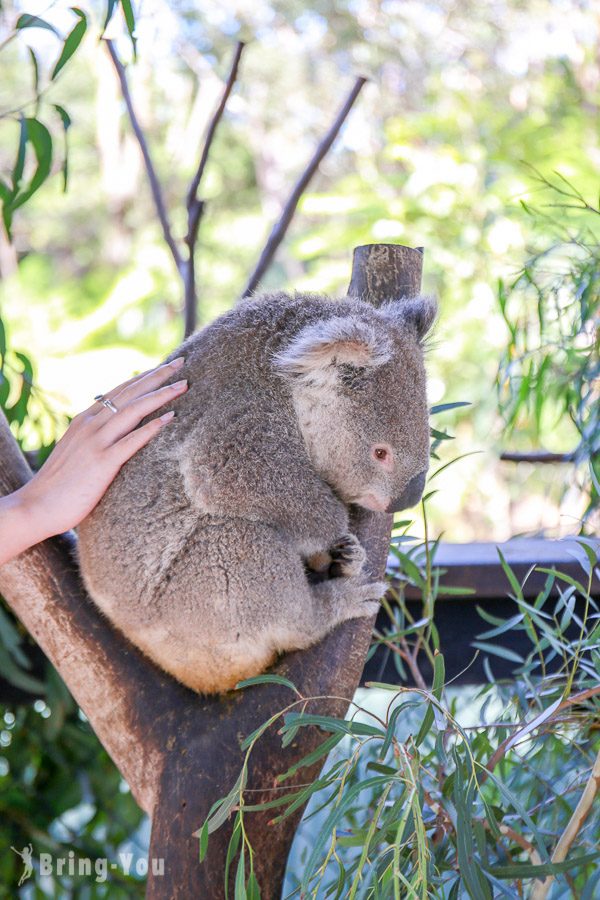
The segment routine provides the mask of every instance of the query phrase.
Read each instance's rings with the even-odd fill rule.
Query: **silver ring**
[[[106,398],[101,394],[94,397],[94,399],[100,401],[103,405],[114,413],[118,412],[117,408],[109,398]]]

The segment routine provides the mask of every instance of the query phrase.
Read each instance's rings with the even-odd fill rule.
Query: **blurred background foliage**
[[[63,2],[0,3],[0,191],[5,227],[0,236],[0,402],[23,449],[41,463],[69,421],[97,393],[156,363],[180,341],[183,333],[181,286],[160,232],[144,170],[110,60],[100,40],[108,6],[116,12],[108,30],[127,65],[133,97],[156,163],[176,237],[185,234],[185,194],[237,40],[247,40],[241,72],[213,147],[202,192],[206,203],[197,253],[199,320],[206,323],[236,302],[290,190],[357,74],[371,78],[309,189],[262,287],[344,293],[353,246],[379,240],[426,247],[425,289],[439,294],[442,313],[428,353],[431,404],[471,403],[436,416],[435,426],[453,431],[458,464],[440,472],[428,507],[429,531],[452,541],[502,540],[516,534],[593,532],[598,495],[598,195],[600,71],[600,17],[594,5],[580,0],[495,0],[486,4],[387,0],[318,0],[308,8],[295,0],[206,0],[201,11],[191,2],[85,3],[76,11]],[[59,845],[91,858],[128,847],[141,814],[66,691],[9,615],[0,620],[0,664],[14,691],[2,701],[0,773],[3,845],[21,847],[33,839],[37,851]],[[46,884],[48,896],[138,896],[140,885],[116,875],[108,885],[73,887],[67,879]],[[567,454],[573,461],[548,466],[500,461],[506,450]],[[21,860],[5,853],[0,861],[0,896],[13,896]],[[26,19],[41,15],[51,28]]]
[[[201,227],[198,256],[199,316],[205,323],[235,302],[288,193],[357,72],[371,79],[305,197],[263,286],[344,292],[353,245],[374,241],[396,241],[426,248],[425,288],[440,295],[442,315],[428,355],[431,403],[468,400],[472,408],[445,415],[460,454],[478,450],[440,478],[430,511],[433,527],[449,540],[504,539],[518,533],[577,533],[589,498],[570,465],[537,466],[498,461],[501,449],[538,449],[569,453],[580,443],[578,429],[553,398],[542,393],[544,415],[520,416],[507,435],[494,390],[499,361],[511,338],[498,299],[498,283],[512,284],[532,254],[554,239],[553,225],[567,213],[546,208],[532,165],[549,177],[557,169],[586,197],[597,196],[600,149],[597,121],[600,81],[597,9],[585,2],[399,3],[394,0],[304,4],[283,0],[203,4],[202,15],[192,3],[149,0],[137,10],[137,61],[120,15],[111,22],[122,58],[133,60],[128,70],[134,100],[156,162],[177,237],[185,231],[184,196],[237,39],[248,41],[238,82],[217,136],[204,184],[206,211]],[[53,176],[14,215],[12,245],[2,238],[0,307],[12,348],[26,347],[35,365],[38,388],[55,415],[72,414],[88,405],[94,394],[159,361],[182,338],[181,288],[159,230],[137,144],[133,139],[113,69],[99,38],[105,15],[104,4],[88,4],[84,40],[55,80],[51,80],[63,42],[47,28],[23,28],[1,51],[0,113],[17,109],[40,119],[54,138]],[[44,16],[64,37],[82,22],[65,3],[27,4],[27,13]],[[14,113],[0,119],[0,170],[8,174],[14,165],[19,123]],[[69,188],[63,195],[64,118],[56,106],[69,114]],[[3,4],[2,31],[8,36],[25,7]],[[24,436],[31,448],[39,442],[38,431]],[[28,47],[36,52],[38,74],[33,69]]]

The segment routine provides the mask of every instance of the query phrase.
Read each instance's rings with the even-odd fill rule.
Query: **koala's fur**
[[[160,667],[197,692],[209,693],[230,690],[239,680],[265,671],[281,652],[311,646],[343,620],[374,614],[385,587],[360,575],[365,553],[349,531],[349,503],[378,510],[418,501],[429,461],[429,433],[422,340],[435,315],[435,302],[426,298],[388,302],[378,309],[349,297],[337,302],[321,296],[273,294],[246,301],[185,341],[169,358],[185,355],[185,365],[171,380],[187,377],[190,389],[175,401],[176,419],[125,464],[99,504],[78,528],[80,566],[89,594],[111,622]],[[394,450],[394,465],[385,467],[373,457],[373,446],[383,442]],[[307,579],[306,565],[341,575],[315,584]]]

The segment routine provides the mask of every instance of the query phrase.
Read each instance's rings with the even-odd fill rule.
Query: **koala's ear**
[[[363,369],[380,366],[391,358],[392,350],[389,340],[384,332],[357,318],[349,316],[333,318],[307,326],[298,333],[291,343],[274,356],[274,363],[277,369],[289,375],[304,376],[335,366],[351,366]]]
[[[404,298],[386,302],[379,307],[379,312],[396,323],[412,330],[420,341],[424,337],[432,326],[437,314],[438,306],[436,298],[429,296],[418,296],[411,298]]]

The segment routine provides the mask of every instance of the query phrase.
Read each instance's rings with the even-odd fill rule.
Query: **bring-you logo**
[[[20,850],[14,847],[10,847],[23,861],[23,870],[18,883],[20,887],[37,872],[39,878],[54,876],[93,879],[97,884],[106,882],[110,871],[119,871],[125,875],[146,876],[150,867],[153,876],[164,876],[164,858],[138,858],[134,860],[134,854],[127,852],[117,853],[117,861],[110,861],[105,857],[90,858],[76,855],[71,849],[66,856],[60,856],[45,852],[38,854],[36,867],[32,843]]]

